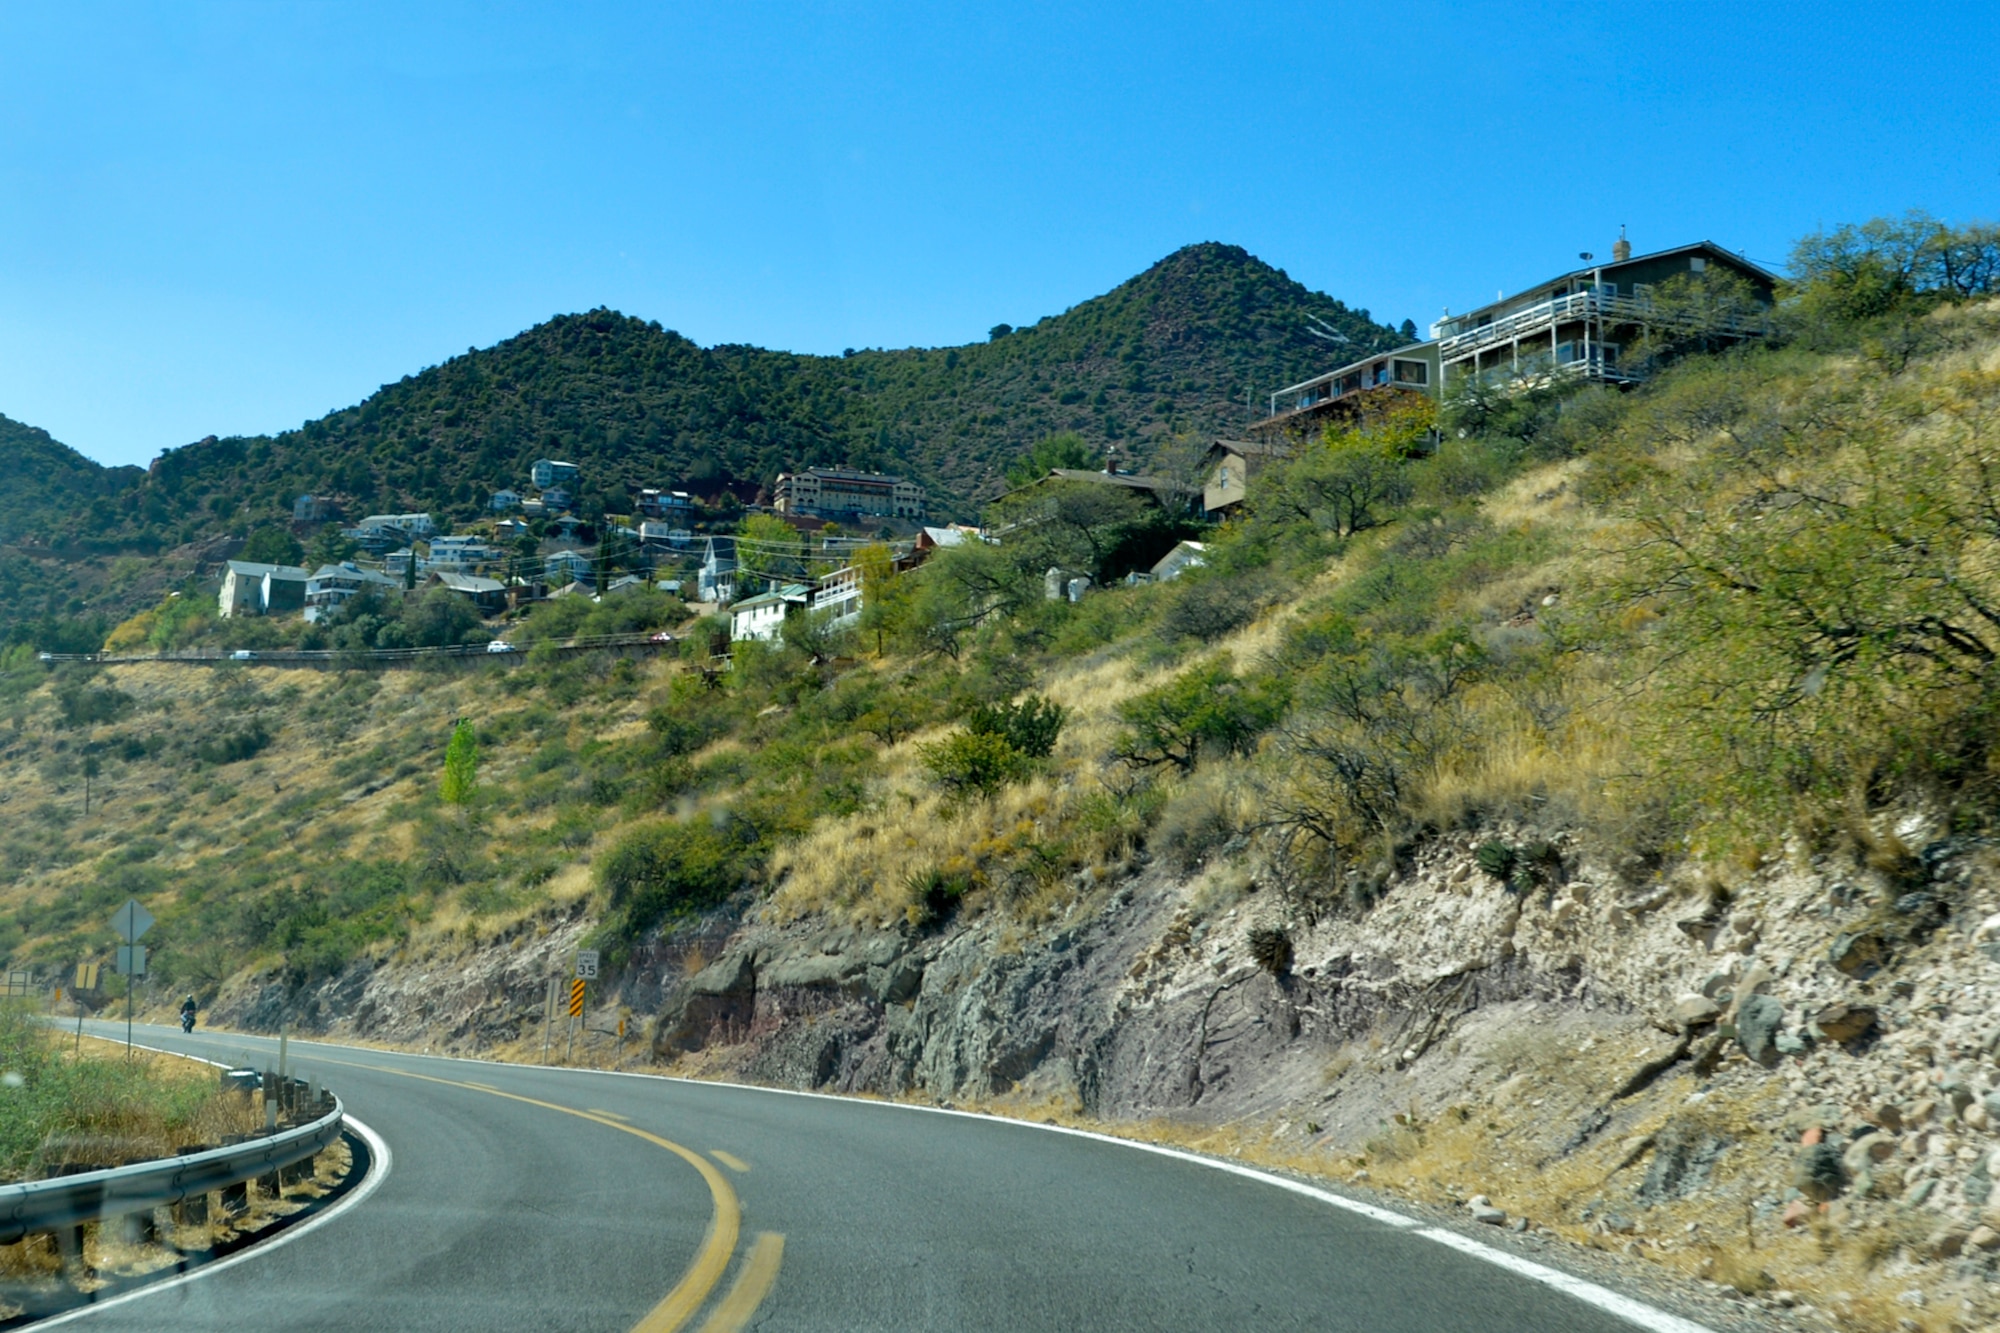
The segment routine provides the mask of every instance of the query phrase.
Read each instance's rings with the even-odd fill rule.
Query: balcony
[[[1440,329],[1439,354],[1446,361],[1462,358],[1494,345],[1530,335],[1541,335],[1556,324],[1594,319],[1613,325],[1639,325],[1653,323],[1671,326],[1693,322],[1686,315],[1661,313],[1648,296],[1616,296],[1594,288],[1554,298],[1522,309],[1486,324],[1458,332],[1449,332],[1450,322]],[[1763,314],[1751,319],[1725,314],[1705,321],[1722,333],[1745,337],[1760,336],[1768,330]]]

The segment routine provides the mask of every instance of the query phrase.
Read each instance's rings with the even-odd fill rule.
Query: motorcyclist
[[[192,1031],[197,1010],[197,1003],[194,995],[190,993],[185,998],[180,1008],[180,1017],[184,1031]]]

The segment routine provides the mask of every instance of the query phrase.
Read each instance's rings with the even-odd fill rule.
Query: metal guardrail
[[[187,1155],[37,1181],[0,1185],[0,1244],[12,1244],[25,1236],[146,1211],[253,1180],[317,1154],[339,1138],[345,1108],[336,1095],[331,1111],[310,1123],[253,1140]]]

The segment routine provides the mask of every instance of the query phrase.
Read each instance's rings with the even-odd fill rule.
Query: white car
[[[254,650],[244,649],[231,651],[229,660],[244,662],[256,660],[258,655]]]
[[[493,639],[487,646],[486,651],[490,654],[511,653],[517,651],[515,647],[503,639]]]

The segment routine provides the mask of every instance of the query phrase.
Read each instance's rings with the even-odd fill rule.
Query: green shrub
[[[1194,667],[1163,686],[1123,701],[1117,711],[1128,728],[1119,743],[1118,756],[1140,766],[1171,764],[1184,773],[1194,769],[1203,751],[1248,754],[1261,734],[1282,718],[1288,695],[1281,681],[1240,679],[1225,659]]]
[[[600,862],[598,876],[622,935],[633,938],[665,918],[703,909],[721,901],[744,882],[750,867],[750,846],[731,829],[718,829],[713,821],[665,821],[640,827],[625,835]]]
[[[983,705],[974,709],[967,719],[967,730],[978,735],[999,737],[1012,749],[1024,757],[1038,759],[1048,757],[1052,752],[1067,716],[1063,707],[1043,697],[1031,695],[1017,704]]]
[[[920,746],[919,751],[923,764],[938,784],[956,797],[989,796],[1027,775],[1029,758],[1009,744],[1003,735],[970,731],[957,731],[941,740]]]
[[[194,757],[201,762],[217,766],[246,760],[255,756],[270,745],[272,736],[261,720],[253,720],[248,726],[223,731],[197,742],[193,748]]]

